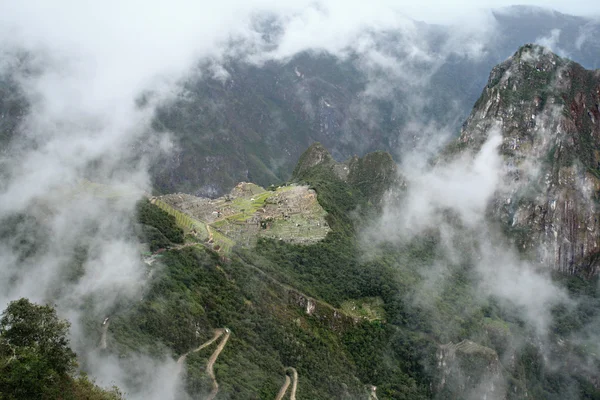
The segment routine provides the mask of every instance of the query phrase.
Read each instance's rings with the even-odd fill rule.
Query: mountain
[[[57,305],[56,310],[19,301],[24,310],[42,310],[62,327],[49,341],[70,344],[68,361],[74,371],[73,348],[81,370],[97,376],[101,385],[118,384],[126,398],[331,399],[600,399],[598,229],[600,75],[539,45],[525,45],[505,61],[502,47],[525,36],[554,34],[547,40],[580,37],[581,56],[597,57],[585,35],[595,30],[593,21],[521,7],[495,14],[506,31],[477,64],[453,54],[440,65],[406,65],[430,76],[433,86],[396,86],[384,80],[392,97],[365,96],[373,77],[363,71],[359,53],[340,59],[330,54],[305,52],[284,61],[270,61],[257,65],[228,60],[222,73],[187,79],[179,96],[154,110],[153,129],[172,132],[178,148],[151,166],[156,186],[152,194],[83,179],[42,191],[22,208],[3,209],[0,219],[0,252],[3,286],[14,296],[13,287]],[[415,146],[432,132],[426,126],[454,125],[465,115],[460,135],[431,160],[427,152],[414,166],[384,150]],[[5,141],[28,132],[21,122],[29,106],[16,77],[2,76],[2,133]],[[28,337],[38,335],[26,322],[10,334],[34,344],[18,348],[23,373],[49,353]],[[0,359],[5,368],[18,356],[3,338],[15,326],[0,320]],[[417,24],[434,50],[443,47],[446,27]],[[379,50],[400,40],[400,32],[378,37]],[[499,58],[486,83],[480,71],[489,60]],[[84,376],[79,383],[83,389],[104,393]],[[55,397],[66,396],[46,368]],[[521,15],[536,23],[523,33]],[[73,329],[69,343],[64,318],[70,318]],[[79,389],[71,370],[62,378]],[[392,46],[390,53],[401,59],[406,53]],[[19,203],[21,191],[12,191],[9,200]],[[27,70],[27,58],[11,65]],[[0,398],[17,396],[0,387]],[[76,177],[89,167],[77,165]],[[466,104],[475,104],[468,119]],[[104,397],[121,395],[115,388]],[[0,155],[13,149],[3,145]],[[424,119],[414,122],[415,111]]]
[[[496,219],[502,222],[521,250],[531,252],[538,263],[566,273],[580,273],[589,277],[598,273],[598,253],[600,249],[600,228],[598,222],[598,191],[600,187],[600,159],[598,153],[600,146],[600,72],[585,69],[575,62],[559,57],[542,46],[529,45],[521,48],[510,58],[493,69],[483,94],[475,105],[473,112],[463,127],[455,146],[472,151],[478,148],[494,128],[500,130],[502,137],[501,149],[506,173],[504,188],[497,193],[491,212]]]
[[[399,246],[384,246],[367,258],[360,243],[361,231],[381,213],[382,195],[395,186],[410,192],[410,182],[403,182],[390,155],[380,152],[338,163],[321,143],[310,146],[300,158],[291,183],[268,190],[243,182],[228,195],[214,200],[178,194],[155,197],[144,205],[147,215],[139,221],[167,235],[179,226],[187,236],[184,244],[162,242],[167,251],[159,250],[145,258],[150,266],[163,264],[141,303],[113,311],[105,352],[119,351],[124,356],[140,343],[162,343],[179,355],[186,355],[188,393],[209,391],[211,386],[201,368],[212,359],[206,354],[187,352],[221,337],[226,326],[230,335],[214,366],[221,393],[234,398],[269,398],[296,382],[297,398],[367,398],[370,394],[379,398],[484,398],[501,399],[594,398],[600,390],[594,372],[598,366],[594,345],[578,336],[594,323],[600,309],[600,294],[594,274],[585,274],[587,280],[563,270],[554,279],[577,304],[574,308],[560,302],[553,308],[547,331],[540,334],[521,308],[493,296],[480,298],[480,276],[468,252],[460,262],[441,259],[450,265],[440,286],[431,287],[428,275],[440,273],[435,266],[447,239],[427,233]],[[535,107],[538,94],[533,89],[562,90],[555,79],[542,84],[535,79],[540,71],[577,71],[584,76],[594,74],[537,46],[528,45],[491,72],[490,81],[456,143],[449,148],[446,158],[476,152],[496,123],[502,133],[501,155],[506,165],[520,166],[515,155],[507,150],[523,127],[535,128],[527,119],[521,121],[516,113],[530,114],[529,102]],[[297,192],[302,197],[316,195],[329,230],[324,237],[316,230],[310,240],[298,241],[279,233],[270,236],[269,229],[289,232],[310,219],[303,204],[283,194]],[[512,78],[524,92],[503,101],[497,93],[510,87],[497,74]],[[547,160],[538,145],[520,147],[520,155]],[[492,200],[489,212],[493,223],[505,223],[495,205],[506,201],[501,197]],[[543,127],[564,125],[562,113],[549,113]],[[276,217],[283,208],[290,216],[305,215],[288,229],[275,228],[287,224],[285,216]],[[518,189],[523,179],[510,168],[504,179]],[[538,135],[556,142],[555,130],[539,130]],[[491,110],[498,113],[495,118],[478,119]],[[436,299],[431,303],[414,300],[420,296]],[[257,241],[248,241],[248,235],[257,235]],[[506,230],[508,237],[515,238],[514,231]],[[179,299],[186,292],[183,309]],[[460,240],[469,240],[468,230]],[[560,108],[565,104],[547,102]]]
[[[444,238],[426,235],[399,246],[384,246],[375,255],[366,258],[359,240],[362,230],[380,213],[381,194],[395,185],[410,190],[401,179],[389,154],[379,152],[338,163],[321,144],[314,144],[300,157],[291,183],[268,190],[244,182],[222,199],[202,199],[182,194],[160,196],[142,204],[146,215],[138,221],[168,235],[179,226],[186,235],[186,244],[162,242],[167,251],[159,250],[145,256],[150,269],[157,271],[142,302],[112,311],[105,356],[116,350],[124,357],[141,343],[153,347],[161,343],[174,351],[175,356],[186,355],[186,388],[189,393],[208,393],[212,384],[203,371],[212,350],[192,352],[229,328],[230,336],[214,367],[221,394],[234,398],[271,398],[295,381],[298,398],[372,398],[484,398],[501,399],[591,398],[598,395],[598,383],[592,372],[599,361],[589,364],[579,359],[591,349],[573,336],[594,320],[600,309],[600,293],[594,276],[589,281],[567,274],[556,277],[557,284],[565,285],[579,305],[573,309],[555,307],[546,338],[537,333],[521,310],[492,297],[481,299],[478,294],[479,276],[470,261],[451,265],[441,287],[429,287],[427,275],[436,273],[435,262],[444,246]],[[298,241],[278,233],[272,236],[267,232],[286,219],[270,219],[268,207],[284,207],[289,215],[299,215],[306,207],[282,194],[297,191],[306,185],[315,191],[329,230],[324,238],[316,230],[311,240]],[[544,57],[570,64],[539,47],[526,46],[498,69],[519,62],[528,51],[544,51]],[[257,228],[241,234],[230,226],[236,220],[245,226],[257,217]],[[436,299],[432,305],[413,300],[421,294]],[[480,111],[478,107],[464,129],[462,139]],[[248,235],[258,235],[258,239],[248,246]],[[484,104],[489,89],[485,90],[480,103]],[[527,78],[533,72],[529,68],[522,74]],[[302,188],[301,197],[312,195]],[[213,207],[223,216],[214,216]]]
[[[491,68],[511,55],[514,49],[526,43],[537,41],[553,47],[590,69],[600,66],[597,43],[592,39],[600,27],[597,21],[532,7],[511,7],[494,11],[489,25],[495,27],[489,38],[482,34],[456,38],[451,27],[415,23],[415,38],[405,37],[403,33],[394,31],[377,34],[372,39],[376,52],[397,66],[395,74],[370,65],[369,56],[350,51],[347,57],[316,51],[303,52],[281,61],[270,61],[258,66],[231,59],[223,64],[223,73],[214,78],[209,67],[199,68],[201,72],[185,81],[179,97],[157,110],[155,129],[173,132],[180,148],[154,171],[156,185],[164,192],[182,191],[203,196],[220,196],[240,181],[252,181],[264,186],[274,182],[287,180],[300,153],[314,141],[323,143],[337,160],[378,150],[395,153],[413,146],[415,141],[433,139],[440,129],[456,133],[479,96]],[[479,55],[466,57],[458,44],[461,40],[481,49]],[[407,39],[427,56],[428,62],[414,57],[406,47]]]
[[[260,63],[225,58],[218,67],[203,61],[183,79],[175,97],[163,103],[155,112],[153,128],[160,132],[171,132],[176,145],[175,150],[152,166],[155,188],[161,193],[182,192],[203,196],[217,197],[229,192],[238,182],[249,181],[264,186],[289,180],[298,156],[313,142],[323,143],[338,161],[381,149],[395,154],[437,136],[440,130],[455,133],[467,117],[483,86],[491,68],[511,55],[515,48],[530,42],[544,43],[588,68],[600,67],[598,45],[593,39],[600,28],[597,21],[533,7],[510,7],[493,11],[487,24],[494,30],[462,34],[452,27],[415,22],[407,31],[394,30],[370,34],[369,39],[373,44],[372,52],[362,53],[351,48],[343,56],[318,50],[303,51],[281,60],[268,59]],[[4,54],[6,67],[0,72],[0,140],[7,140],[18,130],[19,122],[28,109],[28,101],[21,93],[20,78],[38,73],[39,66],[27,56]],[[274,47],[279,33],[285,28],[282,21],[273,22],[255,27],[262,36],[271,38]],[[376,64],[380,58],[392,63],[394,67]]]
[[[203,370],[213,349],[194,352],[204,343],[228,330],[230,336],[213,367],[221,396],[242,399],[275,397],[290,375],[299,399],[366,398],[372,393],[381,398],[429,398],[430,390],[424,379],[428,374],[419,360],[422,352],[435,352],[431,342],[417,333],[390,323],[398,305],[393,288],[387,286],[392,279],[392,269],[383,262],[361,262],[351,215],[358,206],[367,215],[378,207],[384,187],[396,178],[395,166],[389,154],[377,153],[339,163],[319,144],[314,144],[302,155],[293,182],[266,190],[249,183],[241,183],[221,199],[204,199],[182,194],[160,196],[141,203],[139,209],[140,239],[153,249],[145,258],[149,270],[155,271],[143,301],[113,309],[103,349],[107,358],[116,351],[123,358],[140,346],[172,349],[176,358],[185,355],[186,389],[191,394],[209,393],[212,384]],[[302,201],[317,199],[314,210]],[[174,233],[178,228],[185,234],[185,243]],[[319,223],[326,229],[326,236],[315,226]],[[156,237],[163,237],[158,250]],[[391,340],[399,345],[390,349]],[[90,337],[98,336],[91,328]]]
[[[143,364],[159,363],[163,367],[150,379],[160,383],[164,396],[185,399],[199,396],[238,399],[276,398],[280,392],[301,399],[424,399],[428,398],[573,399],[598,397],[596,341],[578,336],[592,327],[600,309],[600,292],[596,276],[588,280],[564,273],[554,278],[575,301],[555,305],[546,331],[541,334],[521,307],[480,293],[480,276],[468,253],[461,259],[444,258],[445,237],[427,233],[400,244],[363,247],[363,231],[382,214],[389,188],[400,187],[399,197],[411,189],[387,152],[375,152],[338,163],[322,144],[314,143],[301,155],[290,182],[265,189],[250,183],[240,183],[227,195],[213,200],[180,193],[150,197],[140,202],[128,234],[138,239],[146,275],[140,296],[118,298],[107,308],[93,306],[103,300],[92,296],[81,306],[78,340],[75,344],[82,370],[94,371],[124,365],[125,396],[146,393]],[[2,221],[0,236],[21,259],[36,261],[51,241],[52,208],[43,209]],[[62,265],[54,294],[63,293],[80,278],[93,243],[82,239]],[[571,63],[534,46],[527,46],[492,73],[491,83],[499,70],[514,68],[534,54],[546,59],[588,74]],[[476,150],[484,131],[465,134],[489,101],[487,88],[460,138],[469,137],[465,146],[458,142],[451,151]],[[71,196],[89,192],[95,196],[108,196],[116,208],[123,193],[98,184],[87,183],[66,193]],[[537,69],[525,66],[520,79],[534,79]],[[511,97],[506,105],[514,110],[526,103]],[[438,270],[440,261],[447,265],[448,270]]]

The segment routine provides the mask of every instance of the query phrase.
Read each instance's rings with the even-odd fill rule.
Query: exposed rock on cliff
[[[600,262],[600,224],[597,217],[600,181],[600,70],[589,71],[575,63],[560,57],[539,46],[526,44],[510,58],[492,70],[488,84],[461,132],[460,138],[450,147],[450,151],[478,150],[493,129],[500,129],[503,139],[500,149],[504,160],[503,181],[489,210],[493,219],[501,221],[509,234],[521,250],[530,254],[542,265],[548,265],[561,272],[590,276],[597,273]]]
[[[451,343],[440,346],[437,355],[438,381],[436,385],[436,392],[446,398],[460,398],[498,400],[506,399],[506,385],[502,366],[495,351],[468,340],[464,340],[457,344]]]

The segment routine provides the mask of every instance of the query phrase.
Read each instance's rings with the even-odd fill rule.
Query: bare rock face
[[[451,398],[499,400],[507,399],[505,378],[503,372],[503,368],[495,351],[465,339],[458,344],[450,343],[440,346],[436,354],[438,374],[438,380],[435,386],[435,390],[439,397]]]
[[[562,58],[539,46],[527,45],[518,50],[516,54],[493,69],[487,86],[461,131],[459,138],[448,151],[478,150],[493,130],[498,129],[502,136],[501,152],[503,156],[503,182],[489,208],[490,218],[500,222],[520,249],[543,265],[568,274],[595,275],[600,265],[600,223],[598,213],[600,182],[600,70],[588,71],[577,64]]]

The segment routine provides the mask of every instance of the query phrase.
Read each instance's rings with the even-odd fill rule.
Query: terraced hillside
[[[307,186],[292,184],[266,190],[256,184],[241,182],[228,195],[215,199],[203,198],[181,193],[150,198],[151,202],[175,217],[178,224],[185,232],[213,245],[213,249],[227,254],[235,244],[251,248],[258,238],[269,238],[297,244],[310,244],[320,241],[326,236],[330,229],[325,218],[327,214],[317,201],[316,192]]]

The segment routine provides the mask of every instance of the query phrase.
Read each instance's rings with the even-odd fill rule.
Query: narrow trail
[[[186,353],[179,357],[178,361],[177,359],[177,365],[182,366],[186,359],[189,354],[193,352],[197,352],[210,345],[219,338],[222,334],[222,330],[215,330],[215,335],[209,340],[201,345],[197,348]]]
[[[292,387],[290,395],[290,400],[296,400],[296,394],[298,382],[298,374],[295,368],[291,367],[285,368],[286,375],[284,384],[279,391],[275,400],[282,400],[286,393],[290,385],[290,382],[292,382]],[[288,375],[288,371],[292,371],[292,378]]]
[[[296,400],[296,394],[298,382],[298,374],[295,368],[291,367],[289,367],[288,370],[291,370],[293,374],[293,380],[290,398],[290,400]]]
[[[209,375],[212,381],[212,388],[207,400],[213,400],[216,396],[218,394],[219,386],[214,373],[214,364],[225,346],[231,333],[229,329],[226,328],[222,329],[216,329],[213,338],[204,343],[197,348],[186,353],[179,357],[177,361],[178,368],[178,372],[181,372],[186,359],[189,354],[193,352],[197,352],[209,346],[223,336],[219,344],[216,349],[210,357],[207,364],[206,369],[207,374]]]
[[[214,352],[209,359],[206,370],[212,380],[212,390],[206,400],[213,400],[216,396],[218,392],[219,386],[214,373],[213,366],[219,355],[225,346],[229,338],[230,334],[229,329],[225,328],[225,335]]]
[[[275,400],[282,400],[291,382],[289,375],[286,374],[285,376],[285,380],[284,384],[281,388],[276,397]]]
[[[173,247],[170,247],[169,250],[179,250],[187,247],[200,246],[201,246],[201,243],[189,242],[191,243],[188,243],[177,245]]]

